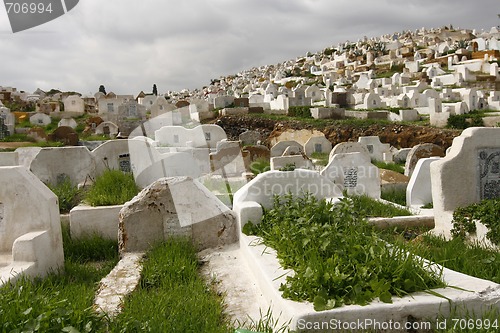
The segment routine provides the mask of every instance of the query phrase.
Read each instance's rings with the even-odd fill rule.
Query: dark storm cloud
[[[379,1],[313,0],[196,0],[173,1],[83,0],[68,14],[45,25],[17,34],[12,34],[5,14],[0,8],[0,85],[13,85],[25,90],[32,91],[39,87],[45,90],[53,88],[79,91],[86,94],[95,92],[100,84],[104,84],[109,92],[137,94],[140,90],[149,91],[155,82],[160,91],[202,87],[214,78],[257,66],[277,63],[303,55],[308,51],[314,52],[347,40],[355,41],[364,36],[373,37],[404,30],[413,30],[423,27],[438,27],[451,24],[455,27],[485,29],[498,25],[499,0],[488,0],[477,2],[444,0],[440,1],[409,1],[383,0]]]

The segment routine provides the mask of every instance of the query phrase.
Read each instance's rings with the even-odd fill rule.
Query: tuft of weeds
[[[127,173],[117,170],[106,170],[103,174],[97,177],[94,183],[87,192],[85,196],[84,201],[92,206],[103,206],[124,204],[126,202],[132,199],[139,191],[139,190],[136,184],[132,173]]]
[[[49,189],[58,197],[59,207],[60,213],[64,214],[69,212],[73,207],[77,206],[81,199],[82,192],[79,190],[77,185],[73,185],[70,179],[67,176],[58,183],[56,184],[48,184]]]

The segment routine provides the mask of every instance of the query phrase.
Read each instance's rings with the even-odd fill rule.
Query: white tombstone
[[[224,130],[218,125],[205,124],[203,125],[199,125],[191,129],[180,126],[165,126],[154,132],[155,140],[161,145],[176,147],[183,147],[212,148],[216,148],[217,142],[218,142],[228,138]]]
[[[332,151],[332,146],[331,141],[327,140],[325,136],[313,136],[315,137],[311,137],[305,144],[304,147],[304,151],[307,156],[311,156],[314,153],[323,153],[328,154]]]
[[[13,167],[0,167],[0,286],[9,281],[14,282],[22,275],[29,277],[44,276],[51,271],[56,271],[64,265],[64,259],[58,199],[44,184],[25,168],[21,166]]]
[[[453,211],[457,208],[480,202],[484,199],[500,198],[500,128],[471,127],[464,130],[460,136],[456,137],[446,157],[431,164],[431,170],[433,205],[435,216],[435,232],[448,236],[452,227],[451,223]],[[479,239],[484,238],[478,234]]]
[[[65,126],[70,127],[74,129],[76,128],[78,124],[77,123],[73,118],[64,118],[60,120],[58,124],[58,127]]]
[[[95,134],[98,135],[107,135],[112,137],[116,137],[117,136],[119,132],[119,128],[118,127],[115,123],[108,121],[104,121],[97,126],[95,130]]]
[[[352,153],[359,152],[365,154],[369,159],[370,157],[369,152],[366,146],[358,142],[343,142],[334,146],[330,153],[329,157],[329,161],[331,161],[334,155],[339,154]]]
[[[272,157],[270,160],[270,166],[271,170],[278,170],[292,166],[298,169],[313,169],[314,167],[312,161],[305,157],[301,155],[289,155],[291,156]]]
[[[288,156],[301,155],[302,150],[303,149],[297,146],[288,146],[283,153],[282,156]]]
[[[426,158],[419,159],[416,165],[406,189],[406,201],[408,207],[413,207],[418,208],[422,206],[433,202],[432,197],[432,189],[431,182],[430,165],[431,163],[440,159],[440,157],[432,157]]]
[[[382,144],[378,136],[364,136],[358,138],[358,142],[366,146],[367,149],[372,160],[390,162],[392,162],[392,154],[390,151],[390,144]]]
[[[323,176],[337,184],[342,190],[346,190],[349,195],[365,195],[379,200],[381,194],[379,170],[376,166],[372,164],[369,157],[362,153],[347,153],[345,154],[335,154],[328,164],[320,173]]]
[[[125,204],[119,215],[119,253],[145,251],[156,242],[165,240],[170,237],[183,235],[190,237],[197,248],[201,250],[230,244],[238,241],[235,219],[233,212],[226,206],[211,192],[199,182],[188,177],[171,177],[158,180],[146,188],[131,200]]]
[[[405,163],[408,155],[411,150],[411,148],[402,148],[394,152],[393,153],[393,161],[396,163]]]
[[[109,140],[100,145],[91,152],[95,165],[95,172],[96,176],[102,174],[105,170],[109,169],[120,170],[124,172],[131,172],[131,166],[129,149],[128,140]]]
[[[30,122],[32,125],[41,126],[46,126],[50,124],[51,122],[51,117],[46,114],[39,112],[30,117]]]
[[[74,146],[72,147],[62,147],[42,148],[34,158],[30,165],[30,169],[44,184],[56,184],[68,177],[74,185],[84,182],[89,176],[93,177],[95,173],[95,164],[91,154],[87,147]]]
[[[409,177],[411,177],[415,167],[419,159],[423,158],[436,157],[441,157],[445,156],[445,152],[443,148],[435,144],[429,143],[423,143],[415,146],[408,152],[405,164],[405,170],[404,174]]]
[[[168,177],[172,177],[185,176],[193,178],[197,178],[201,176],[202,172],[200,167],[200,163],[197,162],[192,155],[184,152],[175,152],[169,153],[161,154],[159,160],[152,163],[141,172],[138,173],[134,172],[136,183],[140,188],[144,188],[161,178]]]
[[[296,141],[290,140],[286,141],[281,141],[277,143],[270,149],[271,157],[277,157],[282,156],[286,149],[290,146],[294,146],[298,148],[302,151],[303,148],[301,144]]]

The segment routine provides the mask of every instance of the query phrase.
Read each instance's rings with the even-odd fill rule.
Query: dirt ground
[[[357,126],[350,124],[341,124],[318,127],[295,120],[277,120],[253,117],[249,116],[223,116],[213,122],[222,127],[227,133],[229,140],[238,140],[238,136],[247,130],[256,130],[263,134],[263,136],[269,139],[278,136],[287,129],[315,129],[324,133],[326,138],[331,142],[333,146],[342,142],[353,141],[357,141],[359,136],[379,136],[382,143],[388,143],[397,148],[410,148],[418,144],[425,143],[434,143],[446,149],[452,144],[453,138],[460,135],[461,130],[444,129],[435,127],[393,123],[387,124],[374,124],[363,126]]]

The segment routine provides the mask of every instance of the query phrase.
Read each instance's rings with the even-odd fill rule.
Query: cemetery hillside
[[[0,86],[0,332],[339,332],[498,332],[500,324],[500,29],[479,30],[445,27],[401,31],[334,44],[276,64],[264,65],[214,79],[199,89],[162,92],[156,85],[126,94],[117,94],[97,81],[94,95],[56,89],[25,92],[22,87]]]

